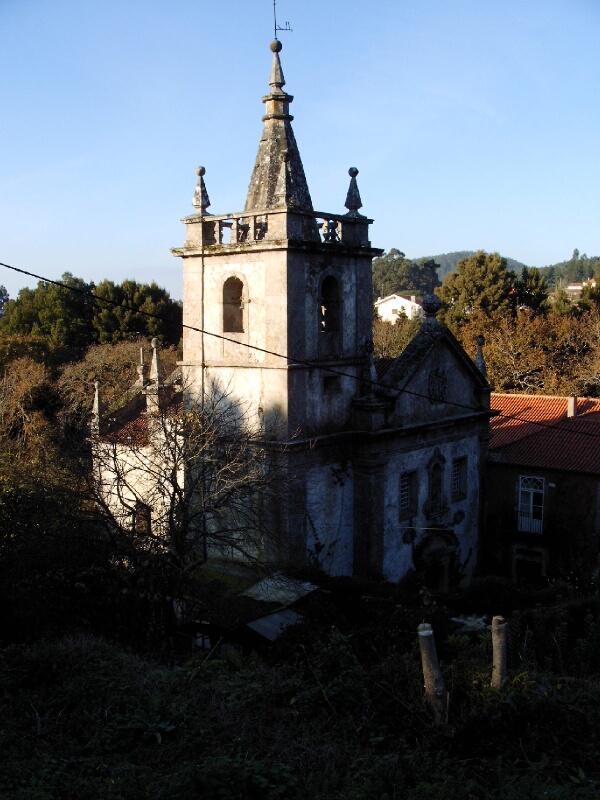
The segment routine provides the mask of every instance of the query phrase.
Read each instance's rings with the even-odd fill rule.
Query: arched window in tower
[[[235,277],[230,277],[225,282],[223,286],[223,332],[244,333],[243,316],[243,285],[242,281]]]
[[[323,282],[321,290],[320,307],[320,329],[322,333],[339,333],[341,326],[341,301],[339,288],[337,280],[332,276],[328,276]]]

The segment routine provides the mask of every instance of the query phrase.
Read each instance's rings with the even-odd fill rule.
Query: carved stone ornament
[[[206,172],[205,168],[201,166],[196,169],[196,174],[198,178],[192,202],[193,207],[195,207],[202,216],[208,215],[207,208],[211,205],[204,180],[204,176]]]
[[[362,217],[358,210],[362,207],[362,203],[356,179],[359,171],[356,167],[352,167],[347,171],[351,179],[346,199],[345,206],[348,210],[347,216],[352,217]]]
[[[441,367],[436,367],[431,370],[429,374],[429,400],[431,404],[435,404],[445,402],[447,389],[447,380],[445,370]]]

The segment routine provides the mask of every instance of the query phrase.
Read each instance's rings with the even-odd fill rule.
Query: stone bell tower
[[[273,56],[268,93],[262,100],[265,105],[264,126],[243,212],[212,215],[202,167],[197,170],[198,181],[193,201],[195,212],[182,220],[186,228],[186,243],[172,252],[184,261],[184,339],[183,372],[187,405],[215,390],[237,405],[250,425],[262,429],[267,437],[285,441],[334,433],[350,426],[352,399],[357,396],[359,379],[365,368],[365,342],[371,339],[372,309],[371,261],[383,251],[371,247],[368,230],[372,221],[359,213],[361,202],[356,180],[358,169],[349,169],[350,183],[345,203],[346,213],[322,213],[314,210],[288,109],[294,98],[283,90],[285,83],[279,55],[283,45],[276,39],[270,45]]]

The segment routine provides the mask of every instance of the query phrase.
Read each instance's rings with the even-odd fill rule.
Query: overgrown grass
[[[440,644],[450,695],[449,727],[437,730],[422,700],[422,680],[416,643],[385,653],[370,651],[358,639],[336,629],[315,641],[312,630],[297,631],[283,650],[285,659],[196,657],[181,665],[159,665],[87,635],[4,648],[0,653],[0,689],[2,713],[0,799],[5,800],[104,800],[180,800],[228,798],[278,798],[328,800],[466,798],[591,798],[600,795],[600,774],[596,764],[600,733],[600,685],[594,676],[574,678],[536,669],[513,670],[503,693],[490,689],[490,644],[488,635],[473,639],[456,633]]]

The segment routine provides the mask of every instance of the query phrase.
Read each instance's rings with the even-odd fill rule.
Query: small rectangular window
[[[452,465],[452,500],[455,501],[466,498],[467,494],[467,457],[462,457],[453,460]]]
[[[341,377],[337,375],[328,375],[323,377],[323,389],[325,393],[336,393],[341,391]]]
[[[417,513],[418,499],[418,490],[417,471],[402,473],[400,480],[400,518],[405,519],[413,516]]]

